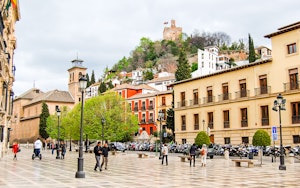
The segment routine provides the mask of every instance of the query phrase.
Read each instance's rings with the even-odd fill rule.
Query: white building
[[[147,82],[147,85],[153,88],[154,88],[159,91],[167,91],[167,86],[176,81],[175,75],[173,73],[163,72],[161,73],[159,73],[157,78],[155,78]]]

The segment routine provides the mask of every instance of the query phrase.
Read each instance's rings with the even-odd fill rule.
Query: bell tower
[[[78,103],[81,101],[81,92],[79,88],[79,79],[81,76],[86,75],[86,72],[87,68],[82,65],[83,61],[83,60],[77,58],[71,61],[72,65],[72,66],[69,70],[68,68],[69,75],[68,90],[73,97],[76,105]]]

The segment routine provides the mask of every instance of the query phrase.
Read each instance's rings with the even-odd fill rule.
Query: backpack
[[[201,155],[205,155],[205,150],[203,148],[201,151]]]

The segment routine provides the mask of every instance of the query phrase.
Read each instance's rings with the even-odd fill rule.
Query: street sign
[[[272,126],[272,130],[271,128],[272,134],[272,140],[274,141],[278,140],[277,127],[276,126]]]

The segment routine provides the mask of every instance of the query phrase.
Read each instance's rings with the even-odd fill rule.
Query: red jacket
[[[19,148],[18,144],[14,144],[12,147],[12,149],[13,153],[17,153]]]

